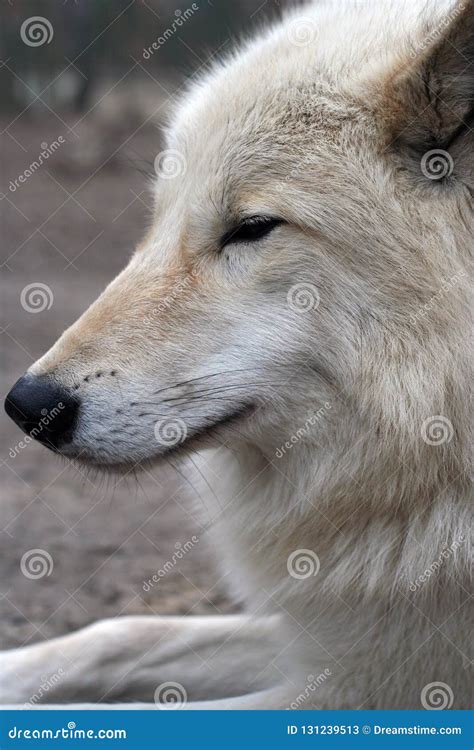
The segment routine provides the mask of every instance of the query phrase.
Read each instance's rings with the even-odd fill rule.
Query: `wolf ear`
[[[453,147],[458,155],[464,157],[468,148],[472,153],[472,140],[474,136],[474,0],[464,0],[454,7],[449,14],[414,47],[411,54],[412,60],[390,80],[388,92],[393,119],[391,125],[391,143],[406,148],[422,157],[432,149],[440,149],[450,153]]]

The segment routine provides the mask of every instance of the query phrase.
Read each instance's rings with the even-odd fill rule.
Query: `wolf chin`
[[[468,708],[469,698],[469,530],[470,526],[468,382],[469,266],[473,227],[474,2],[336,0],[294,10],[194,83],[173,115],[156,166],[154,222],[129,264],[91,307],[15,385],[7,398],[6,410],[27,433],[60,401],[67,406],[36,438],[71,460],[121,472],[194,450],[209,487],[210,534],[247,614],[221,617],[117,617],[46,643],[0,654],[0,694],[3,704],[23,704],[36,694],[45,674],[62,674],[41,697],[41,704],[153,708],[179,702],[187,709],[365,708],[369,709]]]

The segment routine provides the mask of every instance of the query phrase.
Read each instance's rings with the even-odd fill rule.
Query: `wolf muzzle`
[[[51,449],[56,451],[65,443],[69,442],[72,438],[77,420],[80,403],[79,399],[63,386],[59,384],[49,375],[33,375],[27,372],[15,384],[5,399],[5,409],[7,413],[20,428],[26,433]]]

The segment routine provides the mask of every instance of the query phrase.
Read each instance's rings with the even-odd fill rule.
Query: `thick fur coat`
[[[418,708],[437,701],[456,708],[468,707],[470,677],[469,532],[472,509],[469,487],[469,271],[473,226],[474,3],[390,0],[320,2],[295,10],[193,84],[171,120],[165,151],[157,157],[156,209],[150,230],[125,270],[29,373],[53,378],[81,401],[73,437],[60,449],[67,457],[122,471],[174,451],[200,450],[200,464],[207,481],[215,545],[251,618],[127,618],[108,621],[50,643],[2,654],[3,701],[21,703],[34,691],[45,664],[71,663],[47,699],[53,703],[119,701],[153,706],[154,689],[168,679],[185,687],[188,708]],[[206,672],[190,662],[184,642],[213,666]],[[10,674],[23,675],[12,693]],[[167,657],[174,642],[175,662]]]

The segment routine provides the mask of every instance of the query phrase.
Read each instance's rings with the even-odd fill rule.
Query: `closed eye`
[[[280,224],[284,223],[283,219],[273,217],[261,216],[253,216],[243,220],[243,221],[231,230],[224,234],[220,241],[220,248],[222,249],[229,244],[244,243],[249,243],[257,241],[261,239],[267,235]]]

